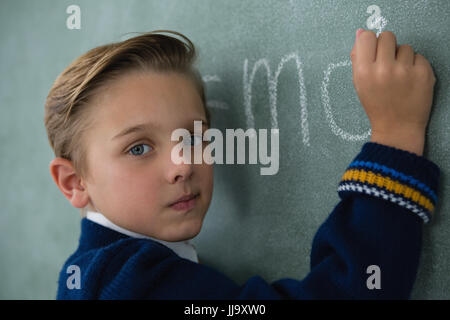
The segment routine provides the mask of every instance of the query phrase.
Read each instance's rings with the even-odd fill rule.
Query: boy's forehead
[[[106,126],[114,130],[115,134],[128,128],[135,127],[145,127],[149,129],[158,130],[170,129],[172,127],[186,127],[193,124],[193,120],[200,120],[206,124],[206,117],[204,108],[201,99],[196,91],[190,92],[186,90],[182,93],[178,90],[172,90],[168,81],[164,80],[162,84],[158,82],[157,87],[164,90],[158,91],[152,86],[145,85],[155,83],[155,79],[149,82],[140,77],[129,77],[121,82],[107,88],[98,101],[98,105],[101,110],[95,117]]]
[[[170,134],[174,130],[180,128],[186,128],[194,131],[194,121],[201,121],[203,127],[208,127],[208,125],[204,118],[205,117],[198,117],[193,119],[189,118],[184,119],[176,125],[173,125],[173,123],[166,123],[156,122],[152,119],[144,123],[142,119],[138,121],[133,122],[127,125],[123,125],[115,130],[113,131],[115,132],[111,140],[119,140],[124,137],[133,133],[146,132],[161,133],[166,131]]]

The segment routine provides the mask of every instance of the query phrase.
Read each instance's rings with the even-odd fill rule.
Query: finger
[[[385,31],[380,34],[377,44],[377,48],[376,61],[384,62],[389,63],[395,63],[396,49],[397,47],[396,42],[396,38],[393,33],[389,31]]]
[[[401,45],[397,48],[396,60],[401,63],[407,65],[411,65],[411,67],[414,63],[414,51],[411,46],[405,44]]]
[[[422,65],[422,66],[431,68],[431,67],[428,61],[423,55],[419,54],[415,54],[414,59],[414,65]]]
[[[414,61],[414,67],[418,68],[424,72],[423,74],[431,76],[433,79],[435,83],[436,80],[436,76],[435,78],[434,72],[429,62],[425,57],[420,54],[415,54]]]
[[[356,32],[356,34],[354,44],[350,54],[351,59],[353,60],[354,57],[356,52],[356,42],[358,39],[361,33],[364,32],[364,29],[359,28]]]
[[[372,63],[375,61],[377,44],[377,39],[375,34],[373,31],[365,30],[359,34],[359,36],[355,43],[354,55],[353,62],[359,64]]]
[[[436,82],[436,77],[430,63],[424,56],[420,54],[416,54],[414,57],[414,68],[419,74],[421,78],[427,79],[431,79],[431,83],[434,85]]]

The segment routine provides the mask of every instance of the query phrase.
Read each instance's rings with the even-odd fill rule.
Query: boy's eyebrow
[[[149,123],[144,123],[136,125],[126,128],[112,138],[111,140],[114,140],[132,133],[136,133],[145,131],[148,129],[153,129],[157,127],[153,123],[147,122]],[[187,126],[189,127],[193,127],[194,121],[202,121],[202,126],[204,126],[209,127],[209,123],[205,120],[201,118],[202,119],[195,119],[191,120],[192,125]]]

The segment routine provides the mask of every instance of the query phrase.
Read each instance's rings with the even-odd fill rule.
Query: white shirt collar
[[[117,225],[112,222],[99,212],[87,211],[86,216],[87,219],[103,226],[134,238],[145,239],[150,239],[154,241],[158,242],[174,251],[177,255],[188,260],[198,263],[198,257],[194,246],[188,241],[173,242],[169,242],[153,238],[137,233],[128,230],[121,227]]]

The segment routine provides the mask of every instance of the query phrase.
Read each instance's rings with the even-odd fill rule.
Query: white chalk
[[[293,59],[296,63],[299,83],[300,108],[301,124],[303,138],[303,142],[306,146],[310,146],[309,139],[309,132],[306,92],[304,84],[302,65],[301,61],[297,53],[290,53],[282,58],[273,77],[268,60],[265,58],[259,59],[253,66],[252,71],[249,78],[248,71],[248,59],[245,59],[244,63],[243,82],[244,104],[247,121],[247,128],[254,128],[255,124],[254,116],[251,103],[252,97],[252,87],[255,75],[260,66],[264,66],[266,70],[268,84],[269,100],[271,115],[272,128],[278,128],[277,94],[278,78],[285,63]]]
[[[329,64],[327,69],[324,73],[324,78],[321,89],[322,93],[322,101],[324,108],[326,116],[327,121],[331,128],[333,133],[338,136],[345,140],[350,141],[359,141],[367,139],[371,134],[371,129],[364,134],[360,135],[354,135],[346,132],[337,125],[333,119],[333,115],[330,104],[330,100],[328,91],[328,87],[330,79],[330,75],[332,71],[339,67],[346,67],[352,65],[350,60],[346,60],[348,61],[343,61],[336,64],[332,63]]]

